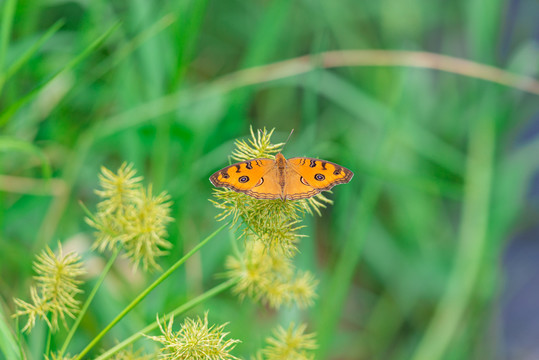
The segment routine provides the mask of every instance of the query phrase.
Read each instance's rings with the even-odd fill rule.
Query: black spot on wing
[[[236,173],[239,173],[241,168],[241,166],[239,165],[233,165],[237,168]]]
[[[221,172],[221,174],[224,179],[228,179],[230,176],[229,177],[228,173],[225,172]]]
[[[326,166],[327,162],[322,161],[321,164],[323,170],[326,170]]]
[[[246,164],[246,168],[250,170],[251,169],[252,169],[251,161],[247,161]]]
[[[316,161],[311,159],[310,161],[310,165],[308,166],[312,167],[315,167],[316,165]]]

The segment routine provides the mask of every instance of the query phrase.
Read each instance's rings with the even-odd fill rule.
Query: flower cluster
[[[37,285],[30,288],[32,302],[28,303],[20,299],[13,299],[18,308],[15,314],[16,317],[23,316],[28,316],[27,322],[22,331],[31,331],[35,324],[36,318],[40,318],[44,320],[52,331],[58,330],[58,324],[60,319],[66,328],[66,315],[72,318],[78,312],[80,302],[75,299],[76,294],[83,292],[77,287],[83,282],[76,279],[85,273],[82,267],[80,256],[73,252],[64,255],[60,242],[58,245],[58,255],[55,255],[48,247],[37,257],[33,267],[38,275],[33,278],[37,281]]]
[[[294,323],[291,323],[287,330],[279,326],[274,332],[274,336],[266,339],[268,345],[257,354],[257,360],[311,360],[315,358],[313,352],[317,347],[314,333],[307,334],[305,333],[306,325],[300,325],[296,327]]]
[[[225,323],[219,326],[209,326],[207,312],[203,320],[197,317],[196,321],[187,317],[179,331],[174,332],[172,328],[173,322],[173,317],[167,322],[165,318],[162,325],[157,317],[162,336],[147,336],[153,340],[161,343],[165,346],[161,349],[160,359],[197,360],[232,360],[237,358],[229,353],[239,341],[234,339],[225,339],[228,333],[224,332]]]
[[[233,290],[242,298],[246,295],[274,308],[278,308],[283,304],[290,305],[295,302],[299,307],[306,307],[311,306],[316,295],[315,288],[318,282],[309,271],[296,271],[290,258],[284,256],[277,250],[265,247],[263,242],[251,239],[251,235],[247,238],[245,250],[241,258],[229,257],[226,264],[228,277],[240,279]]]
[[[232,218],[233,224],[244,224],[242,236],[245,241],[245,250],[236,257],[230,257],[227,261],[228,276],[239,280],[234,290],[242,297],[246,295],[276,309],[283,304],[290,305],[294,303],[302,307],[311,305],[315,296],[315,289],[317,282],[310,272],[297,271],[291,260],[297,251],[297,244],[302,235],[297,233],[303,226],[299,224],[306,213],[313,214],[330,201],[320,194],[312,198],[292,201],[274,200],[259,200],[244,194],[225,189],[217,189],[213,192],[215,197],[214,206],[223,211],[218,215],[219,219]],[[259,130],[256,135],[251,128],[252,139],[248,141],[236,141],[236,149],[232,152],[234,160],[241,161],[257,158],[273,158],[284,144],[270,144],[273,131]]]
[[[124,163],[116,174],[103,167],[99,178],[102,189],[95,192],[103,199],[97,206],[98,210],[95,216],[86,219],[89,225],[97,229],[94,247],[102,251],[109,249],[116,249],[121,245],[126,251],[126,256],[130,258],[135,267],[142,263],[144,270],[160,269],[155,258],[167,254],[163,249],[171,248],[171,244],[163,238],[167,236],[166,226],[173,220],[169,215],[171,203],[169,201],[170,197],[164,192],[156,196],[153,194],[151,184],[146,190],[140,183],[143,177],[136,177],[136,172],[131,165]]]

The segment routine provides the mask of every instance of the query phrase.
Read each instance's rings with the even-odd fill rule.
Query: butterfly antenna
[[[291,129],[291,131],[287,139],[284,143],[281,149],[280,150],[281,153],[288,142],[290,138],[293,133],[294,129]]]

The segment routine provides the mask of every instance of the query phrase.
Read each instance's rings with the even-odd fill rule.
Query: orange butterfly
[[[237,192],[241,192],[258,199],[272,199],[293,200],[309,198],[323,191],[329,190],[336,185],[349,182],[354,175],[352,171],[334,163],[318,159],[299,157],[287,159],[279,152],[274,159],[255,159],[234,164],[215,172],[210,178],[211,183],[217,187],[224,187]]]

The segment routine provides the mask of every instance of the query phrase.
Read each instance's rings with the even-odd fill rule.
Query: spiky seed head
[[[203,319],[198,318],[194,320],[187,317],[181,326],[179,331],[174,332],[172,328],[174,318],[172,318],[167,322],[166,318],[161,322],[157,316],[157,320],[162,335],[158,336],[146,336],[149,338],[162,344],[160,358],[168,360],[228,360],[239,359],[229,353],[239,341],[234,339],[225,339],[229,333],[224,331],[225,324],[217,326],[213,325],[210,326],[208,320],[208,313],[206,312]]]
[[[24,315],[28,317],[27,322],[22,331],[31,331],[35,324],[37,318],[43,319],[52,331],[58,330],[58,325],[60,320],[67,328],[66,316],[74,318],[79,309],[80,302],[74,297],[83,291],[78,288],[82,282],[78,278],[86,272],[83,269],[80,256],[74,252],[64,254],[60,243],[58,243],[58,256],[48,247],[35,259],[33,267],[37,274],[34,278],[37,285],[30,287],[31,302],[26,302],[20,299],[13,299],[18,308],[14,316],[19,317]]]
[[[260,353],[260,357],[266,360],[311,360],[315,358],[313,352],[317,347],[314,333],[309,334],[305,333],[306,325],[304,324],[297,326],[292,322],[289,327],[285,329],[279,326],[274,332],[273,336],[266,339],[268,344]]]
[[[141,183],[143,177],[137,177],[132,165],[128,165],[124,163],[115,174],[106,168],[102,168],[102,173],[99,177],[102,189],[95,192],[103,199],[97,206],[97,213],[86,219],[87,223],[96,229],[96,240],[93,246],[101,251],[116,249],[121,244],[126,251],[126,255],[136,268],[141,263],[144,270],[151,270],[160,269],[156,259],[168,253],[163,249],[169,249],[172,245],[165,239],[167,235],[166,227],[173,219],[169,216],[171,204],[169,196],[164,192],[155,196],[150,184],[146,190]]]

